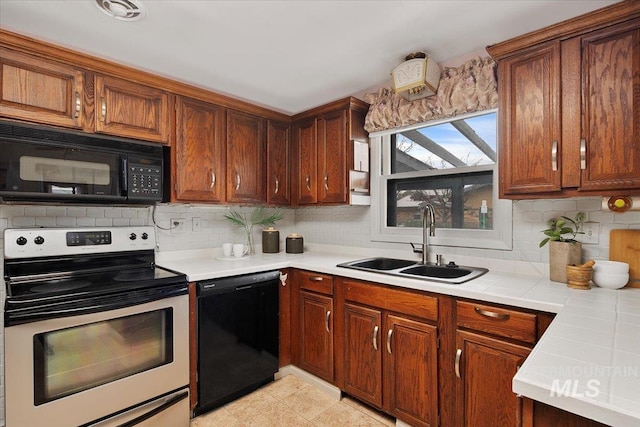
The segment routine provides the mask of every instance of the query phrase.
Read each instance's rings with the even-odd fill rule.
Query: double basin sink
[[[484,274],[488,271],[486,268],[459,266],[452,262],[446,265],[424,264],[418,263],[414,261],[399,259],[379,257],[359,260],[338,264],[338,267],[353,269],[415,279],[421,278],[427,280],[452,284],[460,284],[476,278]]]

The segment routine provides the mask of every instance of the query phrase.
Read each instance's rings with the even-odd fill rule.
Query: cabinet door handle
[[[580,169],[582,170],[586,169],[586,141],[583,137],[580,141]]]
[[[460,361],[462,353],[462,349],[457,349],[455,359],[455,373],[457,378],[461,378],[460,371]]]
[[[329,325],[329,323],[331,312],[329,309],[326,313],[325,318],[325,327],[327,332],[330,332]]]
[[[81,108],[81,98],[79,93],[77,91],[75,94],[75,118],[78,118],[80,114]]]
[[[387,350],[389,354],[392,354],[391,343],[391,341],[393,333],[393,329],[389,329],[387,334],[387,338],[386,342]]]
[[[324,180],[324,184],[325,190],[329,191],[328,178],[328,173],[325,173]]]
[[[552,158],[552,171],[557,171],[558,169],[557,159],[558,149],[558,141],[554,140],[552,144],[552,152],[551,150]]]
[[[235,189],[236,191],[239,190],[241,183],[241,179],[240,174],[236,172],[236,184]]]
[[[373,342],[373,346],[376,351],[378,350],[377,338],[378,334],[379,328],[378,326],[375,326],[373,332],[373,339],[372,337]]]
[[[505,313],[498,313],[481,309],[478,307],[474,307],[475,312],[483,316],[497,319],[502,320],[508,320],[510,317],[510,315]]]
[[[319,276],[309,276],[309,278],[307,278],[311,281],[322,282],[324,280],[323,277]]]
[[[212,171],[211,170],[210,177],[210,187],[212,190],[215,186],[216,180],[216,176],[214,172]]]
[[[307,174],[306,178],[305,182],[306,180],[306,187],[308,191],[311,191],[310,184],[310,174]]]
[[[107,110],[106,102],[104,97],[101,97],[101,121],[105,123]]]
[[[279,180],[276,176],[275,181],[275,187],[274,194],[278,194],[279,190]]]

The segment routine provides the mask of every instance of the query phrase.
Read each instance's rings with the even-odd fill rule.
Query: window
[[[401,242],[420,241],[421,209],[427,202],[433,206],[436,214],[436,237],[429,241],[437,245],[505,249],[511,249],[511,202],[497,199],[497,117],[496,110],[479,114],[456,117],[452,119],[372,135],[372,160],[380,166],[372,168],[377,176],[372,176],[372,193],[374,204],[381,207],[374,217],[374,240]]]

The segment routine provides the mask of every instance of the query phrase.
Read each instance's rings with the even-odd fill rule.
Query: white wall
[[[640,228],[640,212],[629,212],[621,214],[601,210],[601,199],[592,197],[553,200],[519,201],[513,203],[513,230],[514,242],[512,251],[436,247],[437,251],[447,256],[470,256],[498,260],[548,263],[548,248],[538,248],[538,243],[544,237],[540,231],[544,229],[549,218],[560,215],[572,216],[578,211],[587,212],[588,220],[600,222],[599,245],[584,245],[584,258],[608,258],[609,230],[616,228]],[[282,241],[287,234],[298,232],[303,235],[306,243],[310,243],[396,250],[405,250],[410,254],[409,245],[374,242],[370,241],[370,207],[308,207],[282,210],[285,216],[277,225]],[[8,228],[43,227],[76,227],[146,225],[153,224],[151,208],[50,206],[32,205],[0,205],[0,251],[4,248],[3,231]],[[177,204],[173,205],[166,204],[157,206],[155,217],[159,226],[168,228],[173,217],[185,219],[186,231],[182,234],[173,234],[169,231],[157,230],[158,250],[163,251],[204,248],[216,248],[226,241],[243,242],[245,237],[238,228],[232,226],[223,216],[232,208],[223,206],[209,207]],[[0,367],[2,371],[0,378],[0,423],[4,423],[4,340],[0,338]],[[192,220],[195,216],[201,219],[200,232],[192,232]],[[4,308],[5,286],[3,280],[0,291],[1,303]],[[255,242],[260,245],[260,230],[255,230],[254,235]],[[236,208],[243,213],[250,212],[251,208]],[[4,278],[3,265],[0,262],[0,272]],[[3,327],[3,315],[0,322]]]

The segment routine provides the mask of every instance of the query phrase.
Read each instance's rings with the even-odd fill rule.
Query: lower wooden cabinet
[[[334,372],[333,355],[333,336],[331,324],[331,315],[333,311],[333,298],[307,291],[300,291],[300,324],[301,328],[300,343],[300,367],[328,381],[333,381]]]

